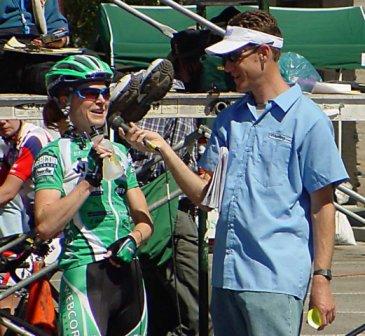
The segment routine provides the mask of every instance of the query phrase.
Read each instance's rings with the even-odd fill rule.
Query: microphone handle
[[[124,119],[120,116],[116,116],[111,122],[111,126],[114,130],[118,130],[118,128],[122,128],[125,133],[126,133],[129,131],[130,127],[125,123]],[[159,150],[158,146],[157,146],[150,141],[146,139],[143,140],[145,146],[148,148],[153,150],[154,151],[159,151]]]

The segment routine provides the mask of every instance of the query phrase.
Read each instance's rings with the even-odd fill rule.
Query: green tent
[[[146,67],[153,60],[157,58],[166,57],[170,51],[170,39],[155,28],[126,11],[113,4],[102,3],[101,5],[99,19],[99,30],[102,46],[104,50],[110,57],[110,63],[117,68],[131,68]],[[189,26],[194,26],[194,21],[168,7],[139,6],[135,6],[135,8],[152,18],[177,30],[182,30]],[[195,6],[186,6],[191,10],[195,10]]]
[[[298,53],[308,59],[315,68],[332,68],[353,69],[361,67],[361,54],[365,52],[365,21],[363,9],[360,7],[348,7],[346,8],[320,9],[302,9],[290,10],[282,8],[277,9],[273,8],[271,12],[276,18],[282,30],[284,38],[284,51],[290,51]]]
[[[276,17],[281,28],[285,39],[283,51],[290,51],[298,53],[306,58],[317,68],[333,68],[352,69],[361,67],[361,54],[365,52],[365,22],[363,9],[359,7],[349,7],[326,9],[300,9],[271,7],[270,11]],[[170,40],[156,29],[124,10],[113,4],[105,4],[100,6],[100,35],[103,49],[110,57],[111,64],[118,68],[131,68],[146,67],[153,59],[167,56],[170,49]],[[158,21],[173,28],[178,31],[195,25],[195,22],[170,7],[135,6],[136,9]],[[225,8],[221,6],[209,6],[207,10],[207,19],[211,18],[219,14]],[[253,6],[235,6],[241,11],[252,10]],[[187,6],[191,10],[196,11],[196,6]]]

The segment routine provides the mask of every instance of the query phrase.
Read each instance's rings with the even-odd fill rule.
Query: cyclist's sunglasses
[[[255,53],[260,46],[256,46],[256,47],[248,49],[240,49],[224,55],[221,56],[223,65],[225,65],[228,61],[232,63],[236,63],[241,60]],[[245,55],[245,52],[249,52],[247,53]]]
[[[79,98],[89,100],[94,100],[94,101],[98,99],[100,95],[107,101],[110,97],[110,91],[109,87],[108,87],[100,89],[98,88],[85,88],[75,89],[74,92]]]

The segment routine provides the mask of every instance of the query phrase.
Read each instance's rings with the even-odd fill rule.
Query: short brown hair
[[[267,12],[260,10],[256,10],[254,11],[249,11],[240,13],[235,16],[229,21],[228,25],[232,26],[236,26],[250,29],[255,30],[269,34],[280,37],[282,37],[282,34],[278,26],[276,19],[271,15]],[[274,60],[277,61],[280,56],[280,49],[272,48],[274,56]]]

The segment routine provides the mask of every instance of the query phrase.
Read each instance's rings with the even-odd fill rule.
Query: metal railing
[[[365,219],[354,212],[343,206],[338,204],[339,203],[335,203],[335,208],[339,211],[361,223],[361,224],[365,225]],[[342,185],[338,185],[340,186],[337,186],[337,189],[342,192],[349,196],[355,200],[365,205],[365,197],[364,197],[358,193]]]

